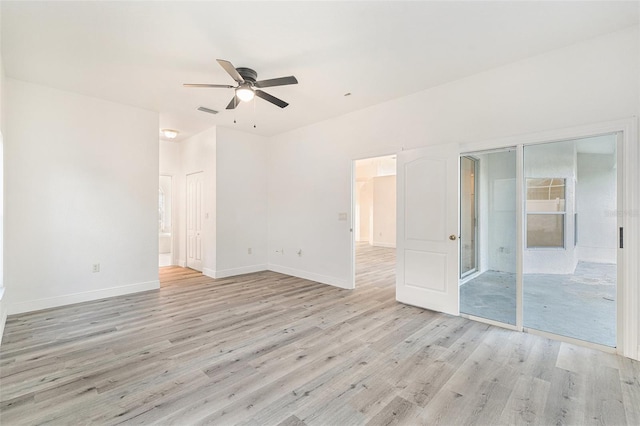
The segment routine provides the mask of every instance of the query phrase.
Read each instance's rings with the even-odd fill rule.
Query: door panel
[[[524,151],[526,244],[524,249],[523,302],[524,309],[523,324],[525,328],[538,330],[616,348],[617,340],[616,322],[618,229],[618,194],[617,134],[608,134],[595,137],[525,146]]]
[[[202,271],[202,222],[204,209],[203,208],[203,172],[187,175],[187,256],[187,267],[200,271]]]
[[[405,216],[405,221],[406,238],[418,241],[443,241],[446,237],[446,204],[438,205],[433,203],[434,200],[444,200],[446,189],[442,186],[432,183],[439,182],[446,173],[446,160],[441,159],[419,158],[404,165],[406,176],[404,183],[404,192],[406,205]]]
[[[400,152],[397,158],[398,217],[397,268],[396,299],[401,302],[429,309],[458,315],[458,246],[457,242],[458,228],[458,153],[455,146],[439,146]]]
[[[424,252],[426,251],[405,250],[405,268],[406,272],[405,279],[406,286],[411,287],[442,292],[446,292],[446,256],[440,253]]]

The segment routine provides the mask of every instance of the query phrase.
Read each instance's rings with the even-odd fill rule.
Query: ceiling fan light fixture
[[[253,100],[255,93],[253,89],[248,85],[242,85],[236,89],[236,95],[241,101],[246,102]]]
[[[165,138],[170,139],[175,139],[179,133],[179,131],[171,129],[161,129],[161,132]]]

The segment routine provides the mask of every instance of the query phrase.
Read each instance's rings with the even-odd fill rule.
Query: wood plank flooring
[[[0,352],[0,421],[3,425],[42,424],[215,424],[266,425],[509,424],[640,424],[640,363],[625,358],[400,304],[394,300],[393,250],[359,247],[356,291],[344,290],[271,272],[214,280],[188,269],[173,267],[161,269],[162,289],[8,317]]]

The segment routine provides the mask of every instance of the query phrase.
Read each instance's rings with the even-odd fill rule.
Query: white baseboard
[[[84,302],[134,293],[151,290],[159,289],[160,285],[158,280],[145,282],[84,292],[46,298],[20,302],[14,304],[8,308],[8,314],[10,315],[46,309],[66,305]]]
[[[5,293],[5,288],[1,286],[0,291],[0,344],[1,344],[7,317],[7,311]]]
[[[379,242],[374,241],[372,244],[372,246],[378,247],[391,248],[396,248],[396,244],[395,243],[391,243]]]
[[[2,313],[0,319],[0,343],[1,345],[4,330],[6,322],[7,316],[6,312],[2,308]]]
[[[221,270],[214,270],[207,268],[202,269],[203,274],[214,279],[230,277],[245,274],[258,272],[265,271],[268,269],[266,264],[260,264],[256,265],[252,265],[236,268],[227,269]]]
[[[323,275],[297,269],[274,264],[268,264],[268,270],[313,281],[345,289],[352,289],[351,285],[346,281],[340,278]]]
[[[186,268],[186,261],[182,259],[178,259],[177,264],[179,266],[183,268]]]

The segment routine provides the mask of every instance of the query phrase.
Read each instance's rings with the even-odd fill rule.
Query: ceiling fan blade
[[[241,76],[231,62],[225,60],[217,59],[217,61],[223,68],[235,81],[239,83],[243,83],[244,81],[243,77]]]
[[[206,88],[232,88],[235,86],[230,85],[210,84],[183,84],[183,87],[187,87]]]
[[[284,77],[265,80],[257,81],[255,84],[256,87],[261,88],[277,86],[289,85],[298,83],[297,79],[293,76],[287,76],[289,77]]]
[[[230,102],[227,106],[226,109],[235,109],[240,103],[241,102],[239,98],[238,97],[234,95],[234,96]]]
[[[289,105],[288,103],[265,92],[260,90],[255,90],[255,95],[281,108],[284,108]]]

